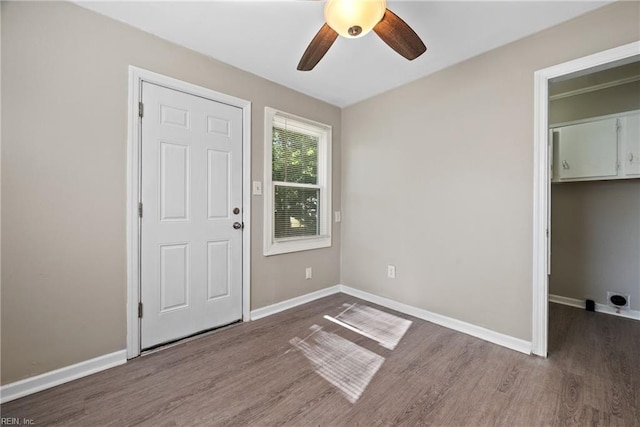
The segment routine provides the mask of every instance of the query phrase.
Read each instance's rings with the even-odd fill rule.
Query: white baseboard
[[[531,354],[531,342],[520,339],[465,322],[402,303],[343,285],[339,284],[331,287],[258,309],[251,312],[251,319],[256,320],[327,296],[341,292],[418,318],[458,331],[525,354]]]
[[[126,350],[121,350],[69,366],[15,382],[4,385],[0,387],[0,403],[4,403],[31,394],[77,379],[120,365],[126,363]]]
[[[622,310],[618,313],[613,307],[604,304],[596,303],[595,306],[595,311],[603,313],[636,320],[640,320],[640,311],[630,310]],[[549,302],[551,302],[584,309],[585,307],[586,301],[584,300],[561,296],[557,295],[549,294]]]
[[[410,315],[450,329],[470,335],[501,346],[526,354],[531,354],[531,342],[520,339],[475,325],[402,303],[343,285],[341,285],[341,292],[409,315]]]
[[[257,320],[264,317],[278,313],[283,311],[321,298],[341,292],[340,291],[340,285],[334,285],[334,286],[297,297],[274,304],[251,311],[251,320]]]
[[[340,292],[443,326],[525,354],[531,354],[531,342],[500,333],[475,325],[382,297],[363,291],[343,285],[338,284],[330,287],[251,311],[250,316],[251,320],[257,320],[312,301]],[[0,387],[0,404],[37,392],[120,365],[126,363],[127,350],[122,350],[9,384]],[[584,300],[580,306],[580,301],[561,297],[557,297],[560,301],[553,301],[576,306],[584,307]],[[557,296],[551,295],[550,301]],[[601,306],[606,309],[611,307]],[[639,312],[633,312],[637,316]]]
[[[585,307],[585,300],[581,300],[549,294],[548,298],[549,302],[551,302],[569,306],[584,309]]]
[[[31,394],[77,379],[126,363],[127,359],[127,350],[122,350],[72,365],[12,383],[0,386],[0,404]],[[250,316],[253,321],[320,298],[341,292],[339,285],[330,287],[252,311]]]

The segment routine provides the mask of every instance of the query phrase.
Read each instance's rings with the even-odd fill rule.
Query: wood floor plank
[[[338,294],[256,321],[234,325],[175,345],[130,361],[124,365],[4,404],[0,408],[3,417],[30,418],[39,426],[192,426],[196,425],[241,426],[301,425],[342,426],[434,425],[443,426],[640,426],[640,322],[554,304],[550,304],[549,359],[524,355],[454,331],[344,295]],[[315,339],[318,330],[337,343],[350,342],[347,348],[360,349],[356,354],[373,354],[384,360],[354,404],[350,402],[344,392],[318,374],[318,365],[291,342],[306,339],[316,347],[319,354],[333,355],[321,363],[333,363],[327,371],[350,378],[353,372],[344,369],[355,361],[347,352],[342,356]],[[344,304],[358,304],[375,308],[411,321],[411,325],[393,351],[369,337],[325,319],[324,314],[336,318],[345,308]],[[351,380],[358,382],[362,378],[355,376]]]

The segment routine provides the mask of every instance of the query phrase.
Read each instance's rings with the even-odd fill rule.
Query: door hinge
[[[549,238],[549,231],[550,230],[546,229],[546,237]]]
[[[144,107],[142,102],[139,102],[139,116],[141,119],[144,115]]]
[[[138,307],[138,318],[142,318],[143,316],[143,306],[142,302],[139,302]]]
[[[143,215],[143,204],[144,203],[140,202],[138,204],[138,214],[141,219]]]

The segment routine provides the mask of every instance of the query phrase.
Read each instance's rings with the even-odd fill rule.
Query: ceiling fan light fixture
[[[383,18],[386,8],[386,0],[327,0],[324,10],[325,18],[328,25],[340,35],[347,38],[354,38],[361,37],[370,32],[377,23]]]

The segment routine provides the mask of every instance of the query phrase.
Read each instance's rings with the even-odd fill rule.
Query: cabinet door
[[[618,164],[617,119],[613,118],[564,127],[560,128],[558,158],[558,174],[560,180],[615,177],[618,171]]]
[[[625,176],[640,176],[640,114],[635,114],[623,118],[622,131],[622,148],[623,146],[622,160],[625,166]]]

